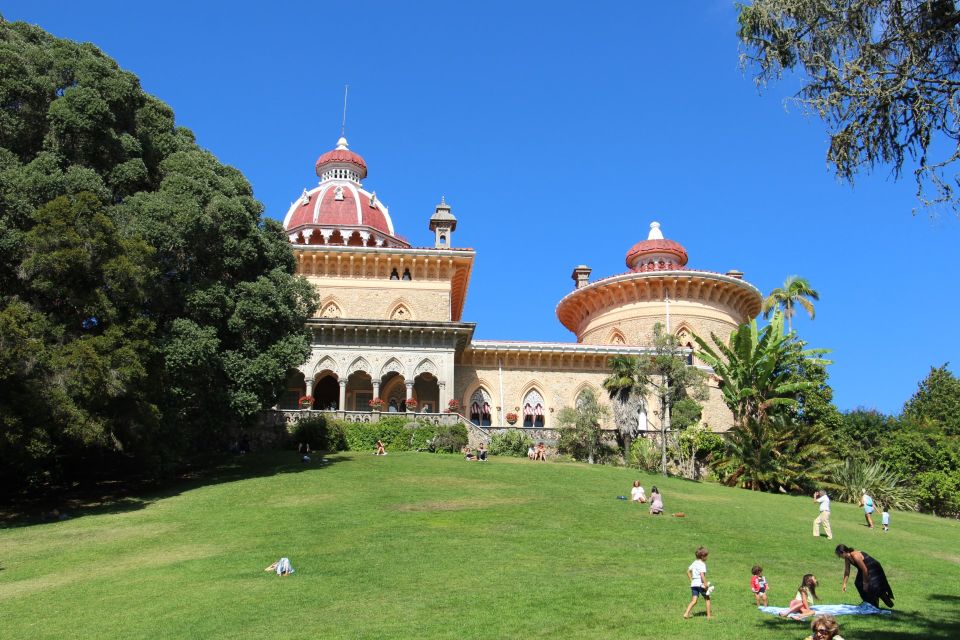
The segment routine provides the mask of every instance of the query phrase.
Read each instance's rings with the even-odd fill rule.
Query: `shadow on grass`
[[[156,501],[172,497],[197,488],[248,479],[321,470],[338,463],[352,460],[350,453],[344,452],[323,455],[314,452],[309,463],[302,462],[302,455],[294,451],[270,451],[225,457],[202,468],[180,474],[168,483],[159,486],[155,483],[139,483],[132,481],[107,481],[90,488],[63,496],[56,501],[0,507],[0,528],[18,528],[94,515],[122,513],[140,510]]]
[[[960,607],[945,608],[929,614],[894,609],[891,616],[869,616],[878,622],[877,628],[872,629],[867,633],[861,633],[861,637],[868,637],[872,640],[916,640],[920,639],[949,640],[960,638]],[[947,602],[960,605],[960,596],[949,594],[932,594],[927,599],[933,601]],[[765,619],[761,621],[765,628],[782,630],[786,621],[779,619]],[[881,625],[888,620],[912,626],[911,630],[884,629]],[[841,636],[850,637],[843,631],[844,621],[854,616],[842,616],[837,618],[841,626]],[[804,630],[809,630],[810,618],[804,624]]]

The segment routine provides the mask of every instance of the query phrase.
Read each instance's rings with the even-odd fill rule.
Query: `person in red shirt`
[[[763,574],[761,565],[754,565],[752,569],[752,577],[750,583],[751,589],[755,595],[756,606],[761,606],[761,601],[763,606],[767,606],[768,602],[767,591],[768,587],[767,582]]]

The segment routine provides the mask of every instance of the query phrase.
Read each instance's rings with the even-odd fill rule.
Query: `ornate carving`
[[[424,373],[429,373],[435,377],[438,377],[437,372],[438,370],[435,364],[429,359],[424,359],[416,366],[414,377],[418,376]]]

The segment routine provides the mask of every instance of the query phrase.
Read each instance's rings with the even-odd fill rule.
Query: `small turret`
[[[456,217],[451,212],[451,208],[445,201],[445,197],[442,197],[441,203],[436,206],[435,213],[430,217],[429,227],[435,234],[435,248],[450,248],[450,244],[452,233],[456,229],[457,221]]]

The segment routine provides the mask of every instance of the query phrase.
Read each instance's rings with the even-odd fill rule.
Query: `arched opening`
[[[398,272],[396,268],[393,268],[390,275],[389,279],[392,280],[399,280],[400,278]]]
[[[298,370],[291,370],[288,374],[284,391],[277,404],[278,408],[282,410],[295,410],[299,408],[299,398],[306,394],[305,375]]]
[[[385,410],[391,413],[402,412],[406,412],[406,383],[403,375],[395,371],[390,371],[381,377],[380,392],[380,397],[384,399],[385,406]]]
[[[645,436],[647,431],[649,430],[646,401],[642,400],[638,408],[637,421],[637,428],[638,434]]]
[[[373,396],[372,378],[366,371],[356,371],[348,377],[346,392],[347,398],[347,404],[353,411],[369,411],[370,407],[369,402]]]
[[[339,384],[336,375],[331,372],[328,371],[319,373],[314,385],[313,392],[314,401],[313,408],[320,410],[334,410],[338,409],[339,399]]]
[[[470,418],[471,422],[479,426],[491,426],[491,397],[487,391],[481,387],[472,394],[469,404]]]
[[[407,281],[413,280],[410,273],[409,268],[405,268],[402,276],[402,280]]]
[[[545,426],[544,405],[543,399],[539,392],[535,389],[531,389],[525,396],[523,404],[523,426],[527,428],[542,428]]]
[[[439,411],[439,388],[438,379],[432,374],[428,372],[424,372],[417,376],[414,381],[414,396],[418,402],[418,412],[434,413]]]
[[[686,356],[685,360],[687,365],[694,365],[694,351],[693,346],[689,341],[684,347],[689,350]]]

